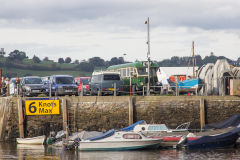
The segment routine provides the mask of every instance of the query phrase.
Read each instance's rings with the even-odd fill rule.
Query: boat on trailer
[[[159,138],[148,138],[142,134],[129,131],[116,131],[116,133],[113,129],[105,133],[100,136],[90,138],[86,140],[79,141],[79,144],[78,149],[81,151],[104,151],[108,150],[115,151],[132,150],[147,149],[155,149],[159,147],[162,140]]]
[[[16,140],[18,144],[30,144],[43,145],[45,141],[46,137],[44,134],[43,136],[39,136],[30,138],[17,138]]]

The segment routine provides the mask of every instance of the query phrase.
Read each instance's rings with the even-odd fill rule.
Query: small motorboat
[[[45,135],[36,137],[28,138],[18,138],[16,139],[18,144],[32,144],[43,145],[45,141],[46,137]]]
[[[165,148],[172,147],[176,146],[179,141],[183,135],[185,135],[189,134],[188,129],[190,122],[187,122],[180,125],[175,129],[170,129],[164,124],[148,124],[143,120],[142,120],[135,123],[130,126],[124,128],[119,131],[132,131],[136,133],[140,133],[150,138],[157,138],[162,139],[160,146],[161,147]],[[189,137],[189,139],[196,139],[196,137]]]
[[[148,149],[155,149],[159,147],[160,143],[162,140],[159,138],[148,138],[142,134],[129,131],[116,131],[113,129],[107,132],[106,132],[99,136],[93,137],[86,140],[83,140],[79,141],[79,147],[78,145],[79,150],[84,151],[97,151],[105,150],[103,151],[109,150],[113,150],[117,151],[128,150]]]
[[[82,131],[80,132],[76,132],[71,135],[73,136],[69,136],[69,142],[70,144],[74,142],[74,140],[80,139],[83,140],[90,139],[88,138],[99,136],[103,134],[102,132],[94,131]],[[65,135],[65,133],[63,134],[60,135],[62,136],[49,137],[46,142],[48,146],[49,145],[52,145],[56,147],[62,147],[64,142],[62,138],[64,137],[62,135],[66,136]],[[61,131],[57,133],[63,132]],[[57,135],[59,135],[58,133]]]

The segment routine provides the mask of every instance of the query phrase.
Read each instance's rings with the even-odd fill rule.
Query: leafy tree
[[[105,66],[105,61],[99,57],[94,57],[92,58],[91,58],[87,61],[89,61],[89,64],[93,65],[95,67],[100,67]]]
[[[94,68],[94,66],[88,62],[84,61],[83,61],[75,68],[77,68],[83,71],[88,72],[93,72]]]
[[[116,58],[118,57],[115,57],[111,58],[111,59],[108,63],[109,66],[114,65],[123,64],[124,62],[124,61],[123,57],[120,57]]]
[[[79,60],[75,60],[74,63],[75,64],[79,64]]]
[[[34,62],[35,63],[40,63],[41,62],[40,58],[35,55],[34,55],[32,59]]]
[[[65,62],[66,63],[71,63],[71,58],[70,57],[66,57]]]
[[[58,63],[64,63],[64,59],[63,58],[59,58],[58,61]]]
[[[18,60],[22,61],[23,59],[28,58],[26,55],[26,53],[22,51],[16,50],[12,51],[14,52],[10,52],[8,58],[11,60]]]
[[[45,61],[49,61],[49,59],[50,58],[46,57],[42,60]]]
[[[0,51],[0,57],[4,57],[5,53],[6,54],[3,48],[1,48]]]
[[[195,58],[195,62],[196,66],[202,66],[203,65],[203,61],[201,56],[200,55],[196,55]]]

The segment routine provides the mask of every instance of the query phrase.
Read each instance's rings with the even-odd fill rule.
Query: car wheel
[[[76,91],[75,96],[79,96],[80,95],[78,91],[77,93]]]

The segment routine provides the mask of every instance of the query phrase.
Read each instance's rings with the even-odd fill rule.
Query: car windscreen
[[[41,78],[25,78],[24,80],[25,84],[42,84],[42,82]]]
[[[88,85],[89,83],[89,79],[80,79],[83,86],[84,85]]]
[[[71,77],[56,77],[56,83],[59,84],[73,84],[74,83],[74,79]]]
[[[104,78],[102,79],[107,80],[120,80],[120,76],[117,74],[108,74],[104,75]]]

